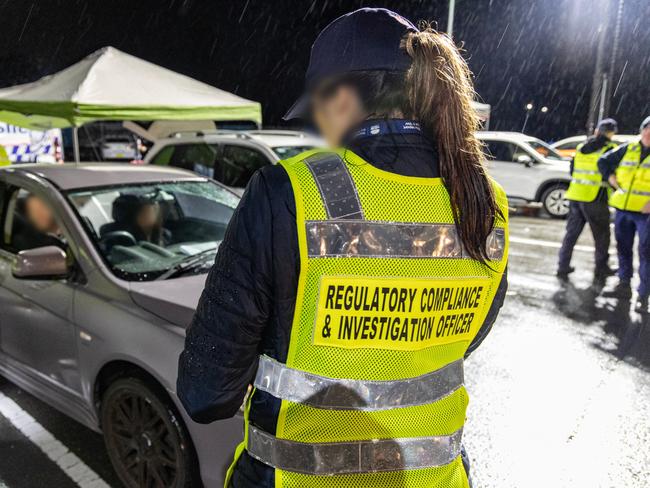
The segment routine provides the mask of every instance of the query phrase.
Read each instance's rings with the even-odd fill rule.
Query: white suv
[[[570,182],[570,163],[549,145],[538,139],[521,133],[509,132],[477,132],[477,137],[485,144],[489,172],[494,179],[503,186],[509,199],[530,202],[540,202],[549,215],[555,218],[565,218],[568,213],[568,201],[564,198]]]
[[[165,166],[184,168],[214,179],[224,184],[240,194],[254,172],[264,165],[276,163],[280,160],[289,158],[310,149],[324,147],[324,141],[318,137],[303,132],[274,130],[259,130],[255,131],[220,131],[198,132],[180,132],[171,137],[157,140],[144,158],[144,163]]]

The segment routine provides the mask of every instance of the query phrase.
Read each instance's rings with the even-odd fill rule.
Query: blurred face
[[[25,203],[26,216],[31,224],[38,232],[45,233],[50,233],[57,234],[59,231],[58,226],[51,210],[42,199],[36,196],[30,196]]]
[[[361,102],[355,90],[347,85],[340,85],[331,92],[326,95],[316,93],[312,98],[312,111],[313,119],[322,136],[332,148],[340,146],[343,138],[347,132],[362,121],[365,117]]]
[[[606,138],[611,140],[615,135],[617,133],[614,131],[605,131],[604,134]]]
[[[641,135],[642,144],[647,147],[650,147],[650,126],[646,127],[642,130]]]
[[[159,220],[159,209],[158,205],[154,204],[146,204],[140,208],[136,217],[136,222],[137,226],[145,232],[149,232],[154,229],[157,225]]]

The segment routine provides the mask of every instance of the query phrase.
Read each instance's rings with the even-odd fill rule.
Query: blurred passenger
[[[609,201],[610,205],[616,209],[615,228],[619,265],[619,281],[615,289],[609,294],[624,299],[632,298],[631,281],[633,274],[633,249],[635,237],[638,234],[639,272],[640,282],[636,310],[640,312],[648,312],[648,298],[650,293],[650,123],[650,115],[640,125],[641,136],[639,141],[622,145],[615,150],[605,154],[598,160],[598,166],[602,174],[615,190]]]
[[[133,221],[132,233],[137,241],[144,241],[163,246],[168,243],[169,232],[163,228],[162,219],[162,215],[159,204],[154,201],[144,199],[136,209]]]
[[[571,264],[573,250],[586,224],[588,223],[595,242],[595,256],[594,285],[601,289],[607,277],[615,273],[609,266],[610,226],[610,215],[608,203],[609,193],[607,179],[598,171],[598,159],[617,145],[612,140],[618,129],[615,119],[608,118],[600,121],[594,135],[578,146],[576,154],[571,163],[572,180],[566,197],[570,202],[570,209],[566,225],[566,231],[560,251],[557,277],[564,282],[574,270]]]

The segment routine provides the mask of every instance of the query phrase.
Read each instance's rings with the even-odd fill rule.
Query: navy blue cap
[[[355,71],[407,71],[412,61],[406,52],[400,48],[401,40],[407,32],[418,32],[417,27],[411,22],[395,12],[382,8],[363,8],[342,16],[333,21],[321,32],[312,46],[310,60],[306,75],[306,91],[294,104],[283,118],[286,120],[303,117],[309,112],[309,93],[322,81],[333,76]]]
[[[649,116],[645,118],[640,127],[641,132],[642,131],[646,128],[650,126],[650,116]]]
[[[597,130],[601,132],[609,132],[613,131],[617,133],[618,129],[617,121],[612,118],[606,118],[599,121],[597,125]]]

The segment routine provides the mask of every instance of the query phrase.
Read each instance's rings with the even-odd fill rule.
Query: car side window
[[[220,147],[216,144],[193,143],[189,144],[171,145],[164,148],[153,158],[152,162],[154,165],[169,166],[180,168],[192,171],[207,177],[213,177],[214,171],[214,164]]]
[[[575,141],[569,141],[571,142],[566,142],[562,144],[555,146],[555,149],[562,150],[575,150],[580,143],[581,142]]]
[[[170,145],[162,148],[152,159],[151,163],[155,165],[163,166],[167,166],[170,164],[172,156],[176,146]]]
[[[17,253],[24,250],[53,245],[66,249],[66,244],[62,229],[49,203],[43,197],[21,188],[15,188],[7,200],[7,206],[3,223],[2,249],[12,253]]]
[[[518,153],[520,154],[521,150],[512,143],[500,141],[487,141],[487,159],[506,162],[516,162]]]
[[[216,160],[215,167],[214,178],[219,181],[228,186],[235,187],[245,187],[251,177],[256,170],[270,163],[269,159],[259,151],[251,147],[234,145],[226,145],[221,156]]]

